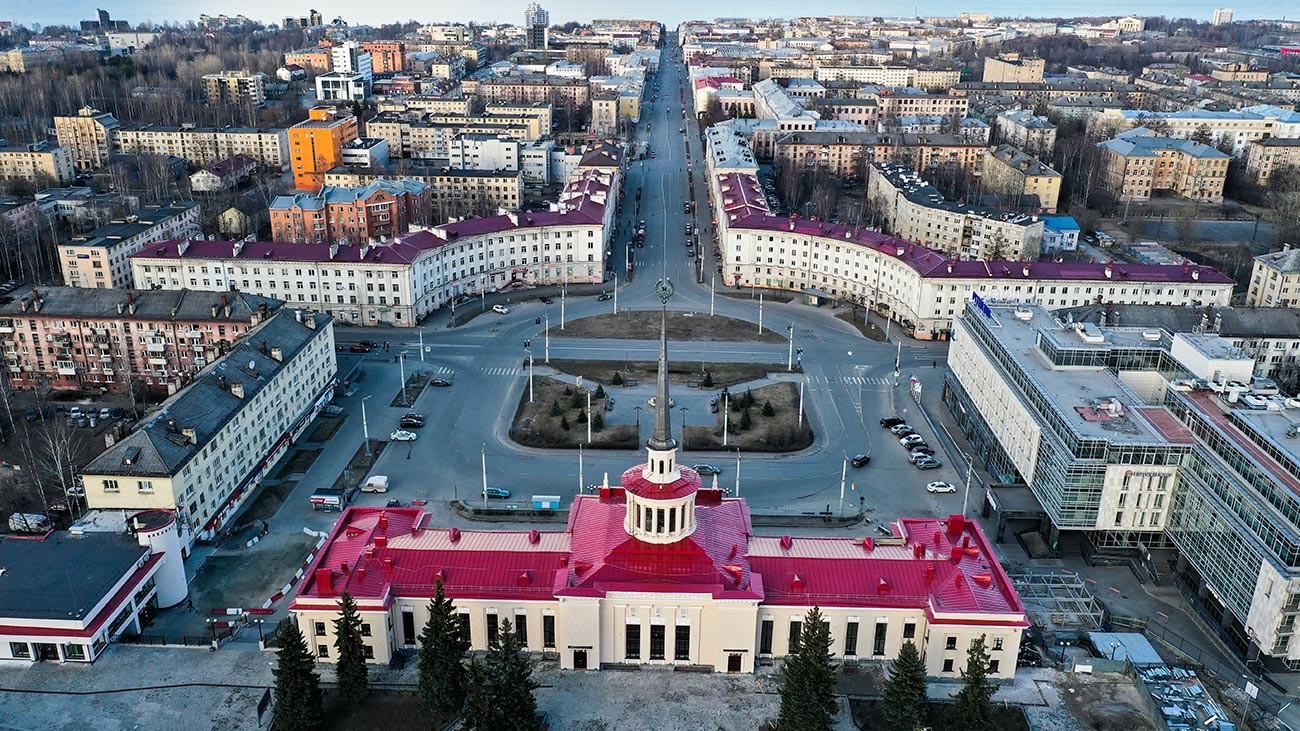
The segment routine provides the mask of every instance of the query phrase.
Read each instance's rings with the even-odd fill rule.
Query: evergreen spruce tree
[[[991,699],[995,689],[988,679],[990,657],[985,645],[985,636],[981,636],[972,641],[968,650],[966,668],[962,670],[963,686],[956,696],[956,703],[953,707],[951,725],[964,731],[988,731],[993,728],[992,717],[993,709]]]
[[[598,384],[593,394],[593,399],[598,399],[605,398],[606,394],[602,386],[604,385]]]
[[[765,417],[771,417],[775,416],[775,410],[770,401],[766,401],[762,409],[762,415]]]
[[[429,604],[429,618],[419,638],[419,691],[431,716],[444,715],[458,712],[466,702],[466,672],[463,660],[469,648],[461,635],[459,622],[454,605],[446,596],[441,582],[436,582],[436,596]]]
[[[834,695],[837,672],[830,653],[831,639],[828,626],[818,607],[814,606],[805,617],[795,652],[784,659],[781,673],[783,682],[778,724],[781,731],[827,731],[833,727],[838,708]]]
[[[752,389],[747,389],[743,396],[743,407],[748,408],[753,406],[756,400],[752,393]]]
[[[356,603],[350,593],[344,591],[340,599],[340,616],[333,621],[335,632],[334,646],[337,651],[336,675],[340,694],[346,707],[352,709],[359,707],[368,692],[368,669],[363,652],[364,643],[361,628],[362,623],[358,613]]]
[[[274,695],[275,700],[274,717],[276,727],[282,731],[315,731],[321,727],[321,694],[318,675],[314,670],[315,661],[308,649],[305,639],[293,620],[282,624],[277,637],[279,646],[277,666],[273,672],[275,680]]]
[[[745,409],[742,413],[739,426],[740,430],[744,431],[749,430],[752,426],[752,419],[750,409]]]
[[[926,690],[927,682],[925,667],[916,645],[906,640],[891,667],[883,699],[883,715],[892,731],[915,731],[922,726],[925,716]]]
[[[576,422],[580,424],[585,424],[588,420],[586,410],[581,408],[578,412],[576,419]]]
[[[706,371],[704,374],[701,384],[703,388],[711,388],[715,385],[711,373]]]
[[[554,400],[550,412],[551,417],[561,416],[563,412],[557,400]]]
[[[567,416],[562,416],[561,419],[560,426],[562,430],[566,431],[570,430],[570,424],[567,419]]]
[[[614,372],[612,379],[612,385],[620,386],[624,384],[624,379],[620,372]]]
[[[604,427],[604,420],[602,414],[599,412],[595,412],[592,417],[592,427],[593,431],[601,431]]]
[[[582,392],[575,392],[570,402],[570,407],[576,409],[585,407],[586,399]]]
[[[469,671],[470,693],[465,715],[466,731],[537,731],[541,728],[534,694],[537,684],[532,678],[532,665],[509,620],[502,620],[497,638],[484,662],[472,663]]]

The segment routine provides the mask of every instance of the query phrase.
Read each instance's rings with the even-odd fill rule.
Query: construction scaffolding
[[[1049,573],[1026,572],[1009,574],[1011,581],[1027,610],[1031,625],[1040,630],[1046,635],[1079,635],[1102,628],[1105,617],[1105,609],[1086,587],[1082,579],[1075,574],[1063,572]]]

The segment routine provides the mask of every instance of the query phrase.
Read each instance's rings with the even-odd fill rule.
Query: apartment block
[[[1017,53],[1009,53],[984,59],[984,64],[982,80],[987,83],[1035,83],[1044,81],[1045,60],[1037,58],[1026,58]]]
[[[14,294],[13,301],[0,306],[0,342],[12,387],[24,390],[48,388],[61,391],[120,392],[131,386],[165,394],[173,393],[202,369],[213,363],[280,307],[280,301],[236,292],[103,289],[90,291],[72,287],[44,287]]]
[[[1046,117],[1036,116],[1031,109],[1014,109],[1001,112],[994,118],[994,128],[1000,141],[1019,148],[1037,156],[1050,157],[1054,149],[1056,141],[1057,129]]]
[[[1156,123],[1171,137],[1189,139],[1208,131],[1216,145],[1221,143],[1232,147],[1232,155],[1245,156],[1250,142],[1272,138],[1291,139],[1300,138],[1300,112],[1269,105],[1256,105],[1228,111],[1189,109],[1170,112],[1155,112],[1138,109],[1107,108],[1092,115],[1088,123],[1088,131],[1112,133]]]
[[[1155,190],[1168,190],[1182,197],[1205,202],[1222,202],[1230,156],[1212,147],[1191,140],[1159,136],[1147,128],[1137,128],[1122,133],[1115,138],[1098,144],[1104,152],[1103,171],[1108,187],[1122,201],[1148,201]]]
[[[406,57],[406,44],[401,41],[391,40],[360,42],[360,48],[370,54],[373,73],[377,74],[392,73],[400,73],[407,70]]]
[[[71,150],[60,146],[50,146],[45,142],[20,145],[0,145],[0,180],[19,181],[42,187],[69,184],[75,177],[75,170]]]
[[[57,144],[70,151],[75,169],[83,171],[98,169],[107,163],[114,146],[114,137],[120,125],[119,121],[110,113],[100,111],[85,105],[74,115],[61,115],[53,118]]]
[[[428,203],[430,220],[440,222],[455,217],[494,215],[499,209],[517,210],[522,206],[523,182],[521,171],[489,169],[480,170],[406,164],[399,167],[379,168],[359,168],[339,167],[328,172],[325,177],[325,185],[347,187],[365,186],[378,181],[417,181],[429,187]]]
[[[1059,199],[1062,175],[1033,156],[1011,145],[998,145],[986,150],[981,165],[980,171],[985,193],[1007,197],[1016,208],[1033,208],[1042,213],[1055,213]]]
[[[1037,217],[970,204],[950,202],[912,170],[896,165],[876,164],[869,167],[866,196],[884,217],[884,229],[898,237],[964,259],[1016,260],[1020,259],[1035,260],[1041,251],[1044,225]]]
[[[332,58],[328,48],[309,48],[296,51],[292,51],[285,54],[284,62],[286,66],[297,65],[312,74],[326,73],[332,70]]]
[[[953,135],[900,133],[893,134],[831,130],[793,132],[779,138],[775,143],[774,159],[780,164],[791,164],[805,168],[821,169],[843,179],[864,179],[866,166],[878,162],[894,163],[925,172],[944,166],[955,166],[972,173],[978,170],[985,148],[982,144],[968,141]]]
[[[187,124],[179,126],[144,125],[120,127],[116,135],[116,151],[125,154],[146,154],[175,156],[194,166],[203,167],[236,155],[246,155],[264,167],[283,169],[288,162],[289,154],[288,135],[286,129],[274,128],[261,129],[238,127],[202,127]]]
[[[878,106],[880,118],[912,116],[938,116],[952,118],[961,118],[967,115],[969,108],[969,99],[965,97],[953,96],[943,93],[927,93],[917,88],[869,88],[859,92],[859,98],[874,100]]]
[[[1283,168],[1300,168],[1300,138],[1269,138],[1251,141],[1247,147],[1245,161],[1246,171],[1253,182],[1261,186],[1268,186],[1272,180],[1274,171]]]
[[[412,226],[429,224],[430,198],[429,186],[414,180],[379,180],[360,187],[342,188],[327,185],[317,192],[278,196],[269,207],[272,240],[303,243],[354,244],[387,240],[408,232]]]
[[[449,146],[449,167],[458,169],[514,171],[520,170],[522,142],[517,139],[484,134],[462,133],[453,138]]]
[[[205,99],[209,105],[223,106],[228,105],[258,107],[266,102],[266,85],[268,78],[265,73],[243,70],[235,71],[228,70],[204,75],[202,79]]]
[[[296,189],[307,191],[318,191],[324,183],[325,173],[342,164],[342,146],[360,136],[357,118],[350,114],[342,114],[334,107],[320,106],[309,110],[309,118],[288,129],[289,148]]]
[[[171,397],[133,432],[91,460],[79,471],[90,510],[162,509],[174,511],[183,526],[183,545],[214,538],[229,518],[256,493],[261,481],[300,436],[333,394],[337,367],[331,318],[319,313],[282,309],[228,351],[226,356],[197,374],[188,386]]]
[[[1246,305],[1250,307],[1270,307],[1291,308],[1300,307],[1300,249],[1295,249],[1289,244],[1283,244],[1283,250],[1255,257],[1246,298]]]
[[[525,103],[529,104],[546,103],[573,108],[584,108],[589,102],[589,85],[585,79],[571,79],[555,78],[542,75],[527,75],[495,78],[485,80],[479,84],[478,93],[486,104],[513,103]]]
[[[86,289],[118,289],[131,287],[131,275],[129,257],[149,243],[166,239],[201,237],[200,204],[193,202],[179,202],[168,205],[143,206],[127,218],[110,223],[62,244],[58,248],[64,284],[70,287]]]

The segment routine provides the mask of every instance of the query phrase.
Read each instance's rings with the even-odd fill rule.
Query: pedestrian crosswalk
[[[495,376],[515,376],[521,374],[521,369],[517,367],[493,367],[480,369],[482,372],[488,375]]]
[[[831,376],[814,376],[807,377],[808,382],[815,384],[833,384],[856,385],[888,385],[893,382],[891,377],[876,377],[854,376],[841,377]]]
[[[434,369],[435,375],[454,375],[455,371],[451,367],[441,366]]]

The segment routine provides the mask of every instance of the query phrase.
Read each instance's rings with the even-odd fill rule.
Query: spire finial
[[[656,291],[663,306],[661,321],[660,352],[658,370],[653,437],[646,443],[650,449],[665,451],[675,449],[677,445],[671,434],[671,402],[669,397],[666,322],[666,305],[673,292],[673,287],[667,279],[661,279],[656,285]]]

